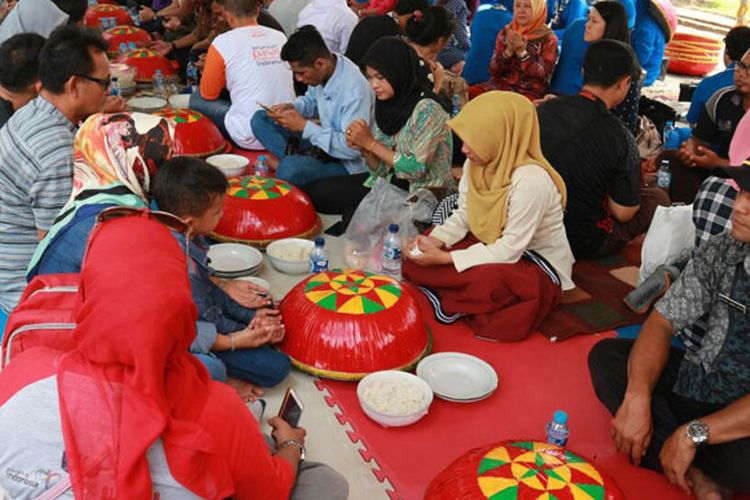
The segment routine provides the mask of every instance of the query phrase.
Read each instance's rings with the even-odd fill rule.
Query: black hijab
[[[407,43],[399,37],[385,37],[376,41],[361,60],[361,67],[368,66],[379,72],[390,84],[394,91],[394,96],[386,101],[376,100],[375,107],[375,120],[380,130],[387,135],[394,135],[403,127],[411,115],[418,101],[424,98],[435,98],[434,94],[425,90],[420,82],[419,73],[419,57],[414,49]]]

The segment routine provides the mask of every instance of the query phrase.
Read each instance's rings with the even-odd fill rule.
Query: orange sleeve
[[[226,84],[225,65],[224,59],[212,43],[208,50],[206,61],[200,84],[200,93],[203,98],[209,100],[214,100],[219,97]]]

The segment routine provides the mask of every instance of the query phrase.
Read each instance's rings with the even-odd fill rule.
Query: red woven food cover
[[[169,76],[176,75],[176,61],[171,61],[152,50],[144,48],[140,48],[125,53],[119,56],[115,62],[128,64],[136,69],[135,81],[139,83],[147,83],[152,82],[154,73],[160,69],[165,77]]]
[[[84,24],[90,28],[99,28],[101,25],[101,18],[115,18],[116,24],[119,25],[132,25],[133,21],[130,15],[124,7],[107,3],[98,3],[100,4],[88,7],[84,16]]]
[[[668,72],[691,76],[704,76],[711,72],[719,63],[723,48],[723,43],[719,38],[685,33],[676,33],[670,43],[666,45],[665,57],[669,58]]]
[[[225,202],[223,215],[213,234],[215,238],[221,241],[241,242],[263,247],[275,240],[292,237],[306,238],[318,234],[321,226],[321,222],[309,197],[302,191],[291,184],[280,179],[266,177],[247,176],[228,179],[230,184]]]
[[[203,157],[218,153],[223,152],[226,146],[226,142],[221,133],[214,123],[204,115],[196,111],[184,108],[167,108],[153,112],[154,115],[163,117],[171,121],[175,127],[174,147],[173,151],[175,155],[181,155]]]
[[[613,481],[592,462],[564,448],[542,442],[509,440],[476,448],[461,456],[442,471],[430,482],[424,500],[480,500],[484,499],[503,500],[551,499],[566,500],[624,500],[624,495]]]
[[[317,376],[342,380],[357,380],[374,371],[411,368],[430,351],[431,339],[411,286],[386,276],[353,269],[335,269],[313,275],[295,286],[281,302],[280,307],[287,333],[280,348],[290,356],[293,364],[302,370]]]
[[[146,47],[152,39],[149,33],[144,30],[134,26],[125,25],[121,25],[110,28],[103,32],[102,36],[108,43],[108,53],[111,55],[119,55],[120,43],[131,44],[135,44],[136,47]]]

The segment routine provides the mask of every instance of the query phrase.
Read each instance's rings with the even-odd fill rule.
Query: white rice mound
[[[400,416],[413,415],[423,408],[425,401],[425,397],[423,392],[419,387],[414,384],[402,379],[395,379],[391,380],[374,381],[363,388],[361,397],[372,409],[380,413],[391,416]]]

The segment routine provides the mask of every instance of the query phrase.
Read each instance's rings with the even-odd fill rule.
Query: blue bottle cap
[[[320,247],[324,246],[325,242],[324,238],[322,237],[316,237],[314,241],[315,245],[315,246]]]
[[[388,228],[389,232],[392,233],[397,233],[399,230],[399,225],[397,224],[390,224]]]
[[[556,410],[553,415],[553,421],[560,424],[566,424],[568,420],[568,415],[565,411],[561,410]]]
[[[266,156],[264,155],[259,155],[257,158],[258,161],[265,162],[266,160]]]

